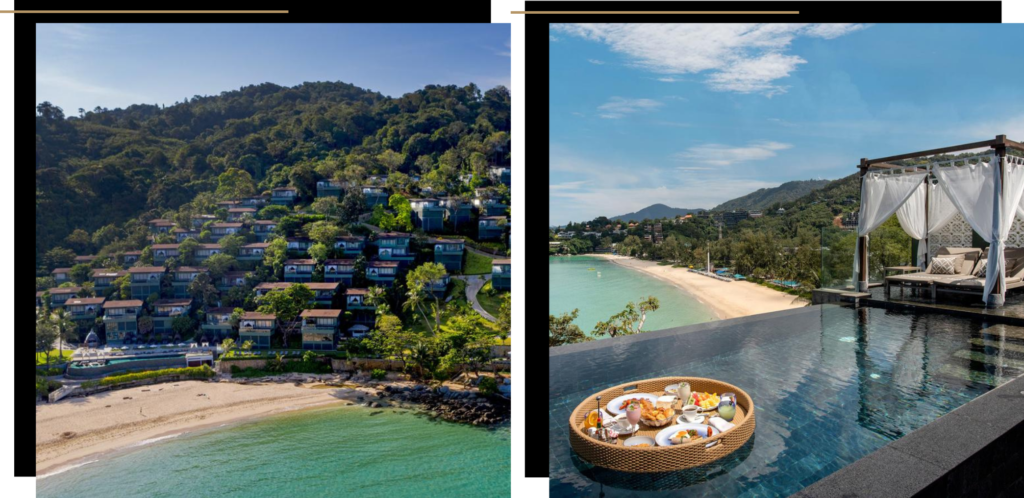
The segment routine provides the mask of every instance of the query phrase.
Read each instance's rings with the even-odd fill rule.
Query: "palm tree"
[[[403,305],[403,310],[408,311],[410,310],[419,311],[429,331],[434,335],[434,330],[422,307],[423,299],[422,284],[411,284],[407,293],[407,299]]]
[[[366,303],[375,306],[376,310],[376,314],[381,315],[389,313],[390,309],[385,290],[381,287],[373,286],[368,289],[366,299]]]
[[[62,308],[57,309],[52,316],[54,324],[58,331],[59,357],[63,362],[63,344],[67,339],[72,337],[72,331],[77,339],[77,326],[70,316],[66,309]]]

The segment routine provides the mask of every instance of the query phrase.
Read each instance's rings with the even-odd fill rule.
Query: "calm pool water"
[[[383,496],[396,497],[453,496],[510,496],[510,435],[508,427],[491,430],[430,420],[407,411],[390,409],[374,410],[361,407],[333,407],[276,416],[263,420],[184,435],[159,442],[37,480],[37,497],[108,497],[121,496],[176,497],[190,496],[273,497]]]
[[[716,316],[702,303],[679,288],[649,275],[611,263],[600,258],[584,256],[549,257],[549,313],[556,315],[579,308],[579,315],[574,323],[587,333],[591,332],[598,321],[606,321],[613,315],[622,311],[628,302],[635,302],[652,295],[659,299],[660,308],[649,315],[643,330],[657,330],[716,320]]]
[[[552,353],[549,415],[551,496],[654,496],[788,496],[1024,372],[1024,328],[984,323],[945,315],[919,315],[868,308],[854,309],[828,305],[688,327],[697,331],[662,331],[618,339]],[[650,475],[613,472],[593,467],[577,458],[569,447],[567,426],[570,413],[585,397],[604,388],[640,379],[674,375],[717,378],[741,387],[753,398],[757,417],[755,434],[744,448],[712,465],[686,471]]]

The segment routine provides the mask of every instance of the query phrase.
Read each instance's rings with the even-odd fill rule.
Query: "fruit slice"
[[[584,423],[584,427],[585,429],[593,427],[596,427],[599,419],[599,415],[598,410],[594,409],[588,414],[586,419]]]

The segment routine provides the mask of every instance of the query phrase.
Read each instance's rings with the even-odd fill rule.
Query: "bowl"
[[[630,447],[635,446],[641,444],[648,444],[652,448],[656,446],[656,443],[654,438],[647,436],[635,436],[627,439],[622,443],[626,447]]]

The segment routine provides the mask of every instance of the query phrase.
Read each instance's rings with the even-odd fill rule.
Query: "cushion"
[[[948,275],[957,274],[963,260],[962,254],[957,256],[938,256],[934,257],[925,273],[940,275]]]
[[[987,258],[979,260],[972,274],[977,277],[982,278],[986,277]]]

